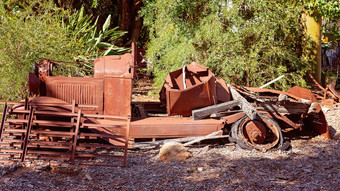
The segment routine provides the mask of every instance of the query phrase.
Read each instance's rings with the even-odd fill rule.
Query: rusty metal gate
[[[75,104],[70,105],[64,104],[62,108],[71,108],[63,111],[53,111],[52,107],[61,107],[51,104],[33,104],[26,100],[25,103],[19,102],[14,102],[4,103],[4,108],[2,114],[0,128],[0,160],[4,162],[22,162],[31,159],[65,159],[74,164],[75,160],[92,159],[97,159],[94,165],[108,165],[112,166],[111,161],[107,162],[97,161],[103,158],[114,158],[123,160],[122,166],[126,165],[129,132],[130,126],[130,116],[125,117],[106,115],[83,114],[81,109],[78,109]],[[96,120],[102,118],[111,119],[113,123],[102,125],[96,123]],[[116,130],[114,135],[110,129],[120,128],[119,132]],[[78,164],[86,164],[91,165],[91,162],[80,163]],[[115,125],[116,122],[121,125]],[[107,148],[104,150],[99,150],[103,148]],[[113,143],[120,143],[115,145]]]

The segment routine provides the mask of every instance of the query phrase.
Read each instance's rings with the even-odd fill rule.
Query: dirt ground
[[[48,164],[33,164],[29,163],[15,164],[3,164],[0,168],[0,190],[307,190],[340,190],[340,107],[324,108],[334,139],[329,141],[319,136],[309,139],[299,139],[291,141],[292,147],[289,151],[270,151],[265,153],[257,151],[245,151],[232,144],[222,144],[196,145],[188,149],[194,156],[183,162],[175,162],[163,163],[157,160],[158,149],[150,150],[129,151],[127,168],[115,167],[70,166],[66,163],[57,162]]]

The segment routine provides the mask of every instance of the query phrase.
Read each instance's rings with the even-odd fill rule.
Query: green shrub
[[[214,1],[206,0],[147,0],[143,9],[144,23],[149,29],[150,39],[146,56],[151,63],[155,74],[155,86],[160,87],[169,71],[180,68],[183,62],[189,63],[192,59],[200,64],[208,66],[218,76],[222,77],[229,83],[251,86],[259,86],[285,73],[285,78],[275,83],[271,88],[282,89],[289,89],[291,82],[301,86],[307,85],[303,77],[310,66],[308,59],[303,53],[305,48],[310,48],[309,37],[305,34],[301,19],[304,8],[298,4],[285,3],[280,1],[262,0],[263,1],[253,0]]]
[[[0,88],[0,100],[19,100],[28,96],[27,84],[28,74],[33,71],[34,64],[43,58],[61,61],[86,61],[90,62],[96,57],[108,54],[120,54],[129,49],[119,48],[108,42],[116,40],[125,33],[119,32],[114,29],[109,29],[110,21],[110,16],[101,30],[97,29],[96,25],[91,16],[84,15],[82,11],[76,11],[72,13],[69,11],[57,8],[52,1],[30,1],[30,5],[17,7],[10,12],[5,9],[4,1],[0,0],[0,71],[1,75]],[[60,66],[58,72],[64,75],[84,75],[82,70],[78,70],[70,67]],[[83,67],[92,67],[89,65],[80,65]]]

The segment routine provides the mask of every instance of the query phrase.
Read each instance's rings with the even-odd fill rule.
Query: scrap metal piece
[[[230,91],[224,79],[217,77],[216,80],[216,87],[217,99],[218,103],[222,103],[227,102],[231,100],[231,96]]]
[[[307,118],[303,121],[308,125],[310,126],[314,129],[321,135],[328,139],[332,139],[327,121],[326,122],[325,116],[321,108],[320,104],[317,103],[317,100],[313,94],[308,90],[307,89],[296,86],[295,86],[290,89],[286,91],[289,92],[289,93],[304,99],[307,99],[313,102],[310,107],[309,110]]]
[[[185,78],[186,90],[183,82],[183,74],[182,69],[177,70],[169,73],[161,91],[160,96],[160,100],[165,106],[165,102],[166,103],[168,115],[171,116],[176,115],[187,116],[191,115],[192,110],[212,105],[217,103],[216,87],[215,82],[215,78],[214,74],[205,67],[197,64],[194,62],[185,67]]]
[[[41,82],[39,78],[35,75],[33,73],[29,73],[28,83],[29,93],[34,95],[38,95],[39,93],[39,89]]]
[[[252,144],[260,144],[264,143],[266,138],[267,132],[266,128],[265,127],[261,122],[257,121],[250,121],[245,127],[244,129],[245,133],[248,137]]]

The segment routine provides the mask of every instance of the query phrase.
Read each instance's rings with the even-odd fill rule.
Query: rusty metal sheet
[[[41,82],[39,78],[35,75],[33,73],[29,73],[28,83],[29,93],[35,95],[39,94],[39,89]]]
[[[199,65],[194,62],[185,68],[184,72],[185,76],[185,80],[183,80],[183,70],[181,69],[171,72],[169,74],[165,82],[160,94],[160,99],[162,103],[166,103],[167,107],[167,111],[169,116],[175,115],[190,116],[192,110],[212,105],[217,103],[216,87],[215,82],[215,77],[213,73],[208,70],[208,68]]]
[[[311,107],[315,106],[314,110],[315,112],[310,113],[304,121],[307,125],[311,126],[314,129],[321,135],[328,139],[332,139],[327,121],[326,122],[325,116],[321,108],[320,104],[318,104],[317,100],[313,94],[307,89],[296,86],[288,90],[289,93],[298,97],[309,100],[312,102]]]
[[[134,78],[134,68],[136,65],[137,60],[136,45],[135,43],[132,43],[132,49],[131,53],[126,53],[123,55],[104,56],[95,60],[94,63],[94,77],[97,78],[111,77],[128,78]]]
[[[104,81],[104,85],[105,89],[104,94],[104,114],[106,115],[125,116],[125,117],[131,114],[131,108],[132,86],[132,79],[116,78],[105,78]]]
[[[216,78],[216,87],[217,99],[218,103],[220,103],[227,102],[231,100],[231,94],[229,88],[227,86],[226,82],[221,78]]]
[[[309,100],[313,102],[317,102],[317,99],[315,97],[308,89],[297,86],[293,86],[293,87],[287,90],[287,93],[291,94],[304,99]]]
[[[46,88],[47,96],[57,98],[65,101],[71,104],[74,99],[76,104],[87,105],[95,105],[99,107],[83,108],[84,111],[98,113],[102,114],[104,109],[103,103],[104,101],[103,93],[104,91],[104,86],[103,79],[82,77],[58,77],[46,76]]]
[[[178,118],[156,117],[151,118],[147,118],[132,122],[130,132],[130,137],[137,138],[154,138],[177,137],[198,136],[202,136],[221,129],[224,125],[224,120],[215,120],[211,119],[203,120],[198,120],[196,121],[190,118]]]
[[[211,119],[195,120],[191,118],[185,117],[151,117],[140,119],[136,119],[131,122],[130,133],[130,138],[164,138],[183,137],[200,136],[204,136],[211,133],[221,129],[227,124],[233,123],[246,115],[242,112],[240,112],[235,114],[224,117],[219,120],[215,119]],[[108,124],[115,125],[115,128],[111,127],[106,128],[107,132],[111,132],[113,134],[117,134],[121,133],[120,128],[124,123],[122,122],[103,119],[96,120],[102,125]]]
[[[287,92],[278,91],[278,90],[267,89],[252,87],[243,87],[249,91],[261,93],[266,93],[279,95],[282,94],[286,95],[294,99],[295,100],[299,101],[301,100],[300,97],[297,96],[289,93]]]

